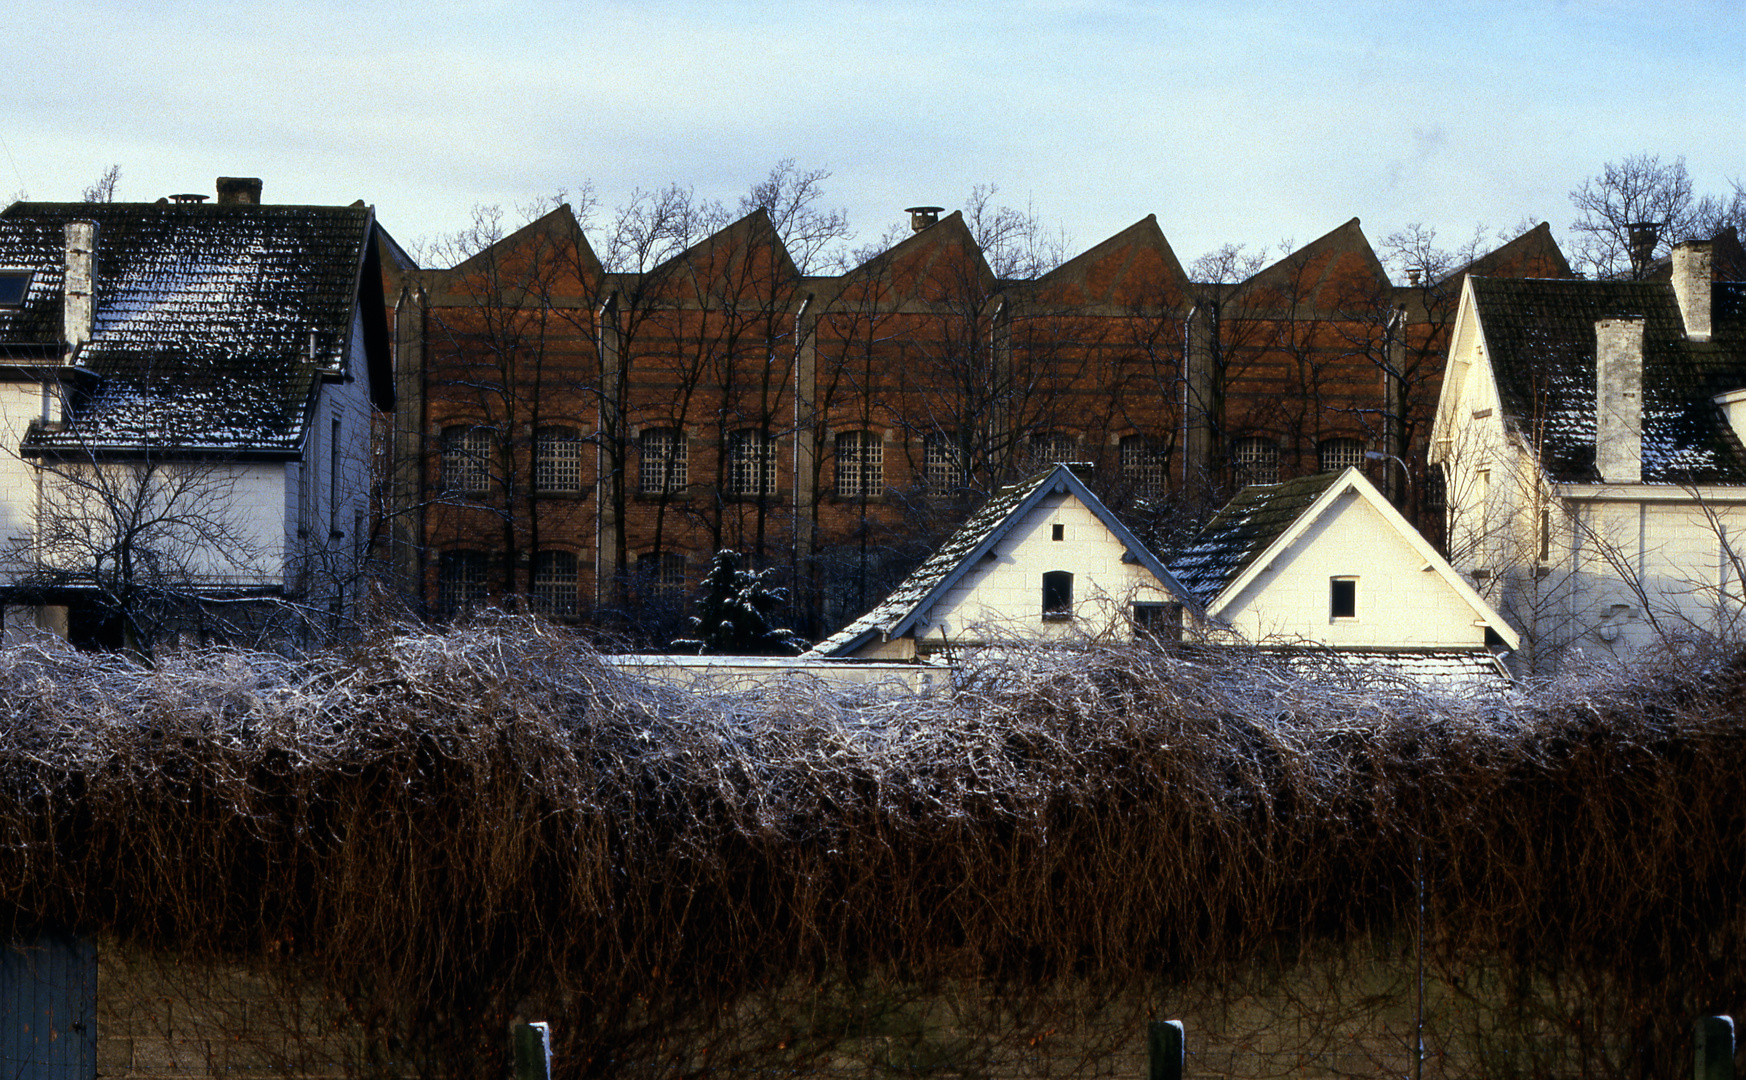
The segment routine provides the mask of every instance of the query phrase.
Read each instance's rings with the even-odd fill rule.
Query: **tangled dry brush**
[[[192,961],[274,964],[327,988],[361,1030],[428,1072],[499,1073],[504,1025],[515,1015],[553,1018],[565,1071],[829,1059],[868,1027],[818,1004],[976,997],[990,1045],[1027,1035],[1066,985],[1084,1002],[1140,1001],[1164,1010],[1254,985],[1253,976],[1361,942],[1402,941],[1424,898],[1427,965],[1445,989],[1488,983],[1519,1014],[1540,999],[1538,1024],[1608,1026],[1602,1063],[1621,1071],[1679,1074],[1678,1039],[1694,1013],[1746,1005],[1740,886],[1746,875],[1742,669],[1725,656],[1628,677],[1595,674],[1517,698],[1479,702],[1290,680],[1256,664],[1130,648],[1022,657],[934,697],[854,699],[807,683],[748,697],[687,695],[622,675],[564,633],[512,622],[445,635],[399,634],[307,661],[237,651],[182,654],[152,670],[66,651],[13,650],[0,661],[0,928],[23,934],[50,923]]]

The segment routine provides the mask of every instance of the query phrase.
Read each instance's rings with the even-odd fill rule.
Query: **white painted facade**
[[[1699,634],[1735,637],[1745,628],[1741,582],[1746,562],[1746,487],[1633,482],[1553,483],[1543,469],[1531,440],[1508,427],[1471,282],[1464,289],[1433,431],[1431,461],[1446,473],[1450,561],[1522,634],[1522,647],[1511,663],[1522,673],[1551,674],[1573,660],[1625,660],[1640,649],[1678,643]],[[1640,425],[1633,445],[1596,448],[1602,474],[1632,476],[1630,459],[1643,460]],[[1716,399],[1738,434],[1746,417],[1746,391]],[[1618,437],[1604,415],[1597,423],[1601,441],[1634,438],[1627,424]],[[1600,382],[1603,402],[1608,392],[1604,370]]]
[[[1334,648],[1478,649],[1485,646],[1488,625],[1508,644],[1513,632],[1355,470],[1338,482],[1207,608],[1217,636],[1231,636],[1249,643],[1314,643]],[[1350,591],[1351,615],[1336,610],[1335,591],[1342,587]]]
[[[1071,491],[1052,493],[1023,514],[989,556],[980,560],[935,603],[922,644],[923,651],[937,651],[943,647],[1007,641],[1056,640],[1124,640],[1133,637],[1132,611],[1136,604],[1171,604],[1175,599],[1151,572],[1136,562],[1123,560],[1128,548]],[[1044,615],[1044,574],[1061,571],[1072,575],[1071,613]],[[1054,539],[1058,526],[1062,539]]]

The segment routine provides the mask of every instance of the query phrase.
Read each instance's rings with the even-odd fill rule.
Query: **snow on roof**
[[[1728,282],[1715,284],[1711,341],[1688,342],[1672,285],[1665,281],[1608,281],[1475,278],[1470,279],[1506,422],[1540,448],[1542,466],[1554,481],[1583,483],[1599,480],[1594,458],[1596,321],[1612,317],[1643,317],[1643,481],[1746,483],[1746,453],[1712,396],[1746,386],[1746,286]]]
[[[1195,542],[1171,562],[1171,571],[1203,604],[1209,604],[1234,580],[1340,477],[1340,472],[1326,472],[1271,485],[1250,485],[1238,493],[1202,530]]]
[[[1414,689],[1466,695],[1503,693],[1512,688],[1512,680],[1498,656],[1485,649],[1367,649],[1333,648],[1308,644],[1264,647],[1260,652],[1292,675],[1309,681],[1358,689]]]
[[[0,349],[59,342],[65,223],[75,220],[97,221],[95,326],[92,338],[78,356],[78,366],[99,376],[94,393],[74,399],[72,421],[64,431],[34,431],[25,445],[39,449],[125,449],[151,442],[186,450],[294,451],[301,445],[306,411],[319,378],[344,373],[363,265],[373,233],[373,211],[363,206],[17,203],[0,213],[0,266],[29,266],[38,272],[23,310],[0,314]]]
[[[1172,592],[1188,601],[1192,596],[1065,464],[1059,464],[999,491],[948,538],[939,549],[878,605],[805,653],[807,657],[844,656],[875,633],[886,638],[901,636],[944,590],[949,587],[1040,498],[1053,491],[1070,491],[1127,546],[1129,554],[1150,570]]]

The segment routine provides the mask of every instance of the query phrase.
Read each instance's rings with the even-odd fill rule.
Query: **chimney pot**
[[[1640,483],[1642,478],[1642,383],[1644,320],[1640,315],[1596,320],[1596,416],[1595,461],[1603,483]]]
[[[65,239],[63,293],[63,337],[67,350],[68,362],[73,362],[80,348],[91,339],[94,329],[94,309],[95,277],[94,258],[98,229],[96,222],[89,220],[73,220],[64,227]]]
[[[918,233],[936,224],[944,207],[932,206],[917,206],[904,209],[910,214],[912,231]]]
[[[1671,280],[1688,339],[1695,342],[1709,341],[1712,333],[1713,245],[1710,241],[1689,240],[1676,245],[1671,256]]]
[[[261,178],[225,177],[218,177],[216,181],[217,199],[218,204],[259,205],[261,200],[262,182]]]

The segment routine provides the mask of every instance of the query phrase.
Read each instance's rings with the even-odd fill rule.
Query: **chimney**
[[[1629,236],[1629,252],[1633,278],[1643,278],[1653,258],[1654,250],[1659,240],[1661,222],[1639,222],[1627,225]]]
[[[98,227],[93,220],[73,220],[65,225],[65,240],[63,294],[63,338],[68,351],[68,362],[75,362],[79,349],[92,338],[94,327],[94,303],[95,279],[94,258]]]
[[[1687,339],[1696,342],[1710,341],[1712,328],[1711,314],[1713,279],[1713,244],[1708,241],[1687,240],[1673,247],[1671,259],[1672,284],[1685,327]]]
[[[905,212],[910,214],[912,231],[918,233],[923,231],[937,223],[943,208],[936,206],[918,206],[906,208]]]
[[[262,180],[258,178],[218,177],[216,183],[218,204],[259,205],[261,200]]]
[[[1642,380],[1644,319],[1639,316],[1602,319],[1596,322],[1596,427],[1595,447],[1596,467],[1605,483],[1640,483],[1642,476]]]

